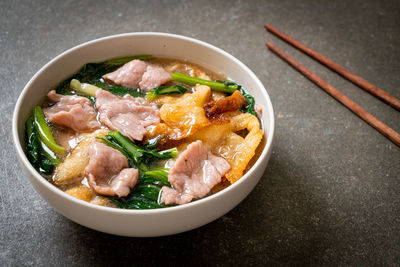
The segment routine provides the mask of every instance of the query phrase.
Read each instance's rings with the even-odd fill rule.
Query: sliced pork
[[[152,65],[140,60],[132,60],[121,67],[115,71],[104,75],[103,78],[108,82],[112,84],[120,85],[132,88],[136,88],[140,87],[142,90],[149,91],[154,88],[158,87],[163,84],[171,80],[170,75],[165,69],[159,66]]]
[[[125,95],[122,99],[105,90],[99,89],[96,93],[96,106],[100,113],[99,118],[100,122],[111,129],[120,131],[124,135],[133,140],[141,141],[146,131],[146,127],[160,122],[158,109],[155,104],[151,104],[146,100],[142,98],[135,98],[129,95]]]
[[[168,204],[184,204],[189,202],[194,198],[201,198],[208,194],[215,185],[221,182],[222,177],[229,171],[230,167],[229,163],[221,157],[216,156],[209,152],[202,142],[203,141],[196,141],[187,146],[186,150],[181,153],[174,164],[169,173],[168,180],[174,188],[164,187],[162,189],[161,202]]]
[[[113,84],[120,85],[132,88],[139,88],[139,83],[142,79],[143,74],[145,73],[147,68],[147,64],[143,61],[139,60],[132,60],[121,67],[115,71],[104,75],[103,78],[108,82]]]
[[[149,91],[154,88],[158,87],[163,84],[167,82],[171,81],[170,73],[169,73],[163,68],[158,66],[148,65],[145,73],[143,74],[141,82],[139,84],[140,88],[145,91]]]
[[[123,197],[128,195],[137,182],[139,174],[137,169],[131,168],[127,168],[129,167],[127,158],[120,152],[102,143],[93,140],[89,148],[89,163],[85,170],[90,186],[98,193],[103,195],[112,196],[116,195],[119,197]]]
[[[61,95],[52,90],[47,95],[51,101],[56,102],[53,106],[46,108],[43,110],[46,116],[50,122],[63,126],[67,127],[75,131],[80,132],[84,132],[91,131],[95,129],[100,127],[100,125],[96,119],[96,112],[93,107],[89,99],[80,96],[74,95]]]

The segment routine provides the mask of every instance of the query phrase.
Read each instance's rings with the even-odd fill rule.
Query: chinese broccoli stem
[[[63,154],[65,150],[64,147],[58,145],[55,141],[50,128],[49,127],[46,122],[44,114],[40,106],[35,106],[33,110],[33,115],[36,128],[40,138],[46,145],[46,146],[54,152],[58,154]]]
[[[119,131],[114,131],[110,133],[106,136],[110,136],[114,140],[129,154],[138,161],[140,160],[137,160],[145,154],[154,157],[158,159],[165,159],[174,158],[177,154],[177,149],[173,148],[166,150],[158,152],[150,150],[146,150],[146,149],[139,146],[130,141],[127,137],[123,136]]]
[[[146,154],[150,155],[160,160],[165,159],[175,158],[178,152],[177,148],[175,147],[173,148],[157,152],[153,151],[144,150],[143,152]]]
[[[199,84],[208,86],[213,90],[231,94],[232,93],[236,90],[240,88],[240,86],[232,82],[211,81],[199,78],[197,78],[177,72],[178,73],[175,73],[171,74],[171,78],[173,81],[182,83],[194,86],[194,85]]]
[[[82,83],[78,80],[76,79],[72,79],[70,82],[70,88],[85,95],[93,97],[96,97],[96,93],[98,89],[100,89],[99,87],[86,83]]]
[[[42,156],[50,161],[52,165],[57,166],[60,162],[55,153],[42,141],[40,143]]]

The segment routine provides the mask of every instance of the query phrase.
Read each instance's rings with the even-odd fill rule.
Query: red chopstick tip
[[[265,29],[269,30],[271,27],[269,24],[265,23],[264,25]]]

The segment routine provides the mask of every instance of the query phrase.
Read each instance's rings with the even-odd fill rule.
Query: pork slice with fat
[[[169,173],[168,180],[174,188],[164,187],[162,189],[161,202],[168,204],[182,204],[190,202],[193,198],[201,198],[208,194],[215,185],[221,182],[222,177],[229,171],[230,167],[229,163],[224,159],[213,154],[203,145],[202,141],[196,141],[187,146],[186,150],[181,153],[174,164]]]
[[[171,75],[163,68],[159,66],[152,65],[148,65],[145,73],[143,74],[141,82],[139,84],[140,88],[145,91],[149,91],[152,89],[156,88],[165,83],[171,81]]]
[[[89,99],[80,96],[74,95],[61,95],[52,90],[47,95],[50,100],[56,102],[53,106],[43,109],[43,111],[50,122],[63,126],[67,127],[75,131],[80,132],[84,132],[91,131],[100,127],[100,125],[96,119],[97,114],[92,105]]]
[[[111,129],[120,131],[124,135],[133,140],[141,141],[146,131],[146,127],[160,122],[158,109],[156,105],[151,104],[146,100],[142,98],[134,98],[129,95],[125,95],[122,99],[104,90],[100,89],[96,93],[96,106],[100,113],[99,118],[100,122]]]
[[[137,182],[139,174],[137,169],[131,168],[127,168],[129,167],[127,158],[120,152],[102,143],[93,140],[89,148],[89,163],[85,170],[85,172],[88,177],[89,185],[98,193],[103,195],[112,196],[116,195],[119,197],[123,197],[128,195]]]
[[[132,60],[116,70],[116,71],[103,75],[103,79],[112,84],[120,85],[132,88],[139,88],[139,83],[142,79],[143,74],[145,73],[147,68],[147,64],[143,61],[139,60]]]

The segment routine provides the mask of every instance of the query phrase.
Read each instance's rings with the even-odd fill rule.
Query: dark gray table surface
[[[283,0],[261,1],[30,1],[2,0],[0,12],[0,76],[1,80],[0,155],[0,266],[41,265],[162,265],[196,265],[237,266],[286,264],[293,265],[400,265],[400,149],[386,138],[289,66],[265,47],[265,41],[271,41],[322,77],[394,129],[400,132],[400,113],[265,31],[263,25],[266,21],[395,96],[400,98],[400,1],[289,1]],[[276,126],[275,142],[270,162],[261,180],[254,190],[241,204],[221,218],[201,228],[172,236],[156,238],[127,238],[104,234],[78,225],[60,215],[37,194],[24,176],[17,162],[11,136],[12,113],[17,97],[30,78],[48,61],[62,52],[83,42],[108,35],[137,31],[154,31],[180,34],[206,41],[227,51],[248,65],[261,80],[269,93],[275,110]]]

